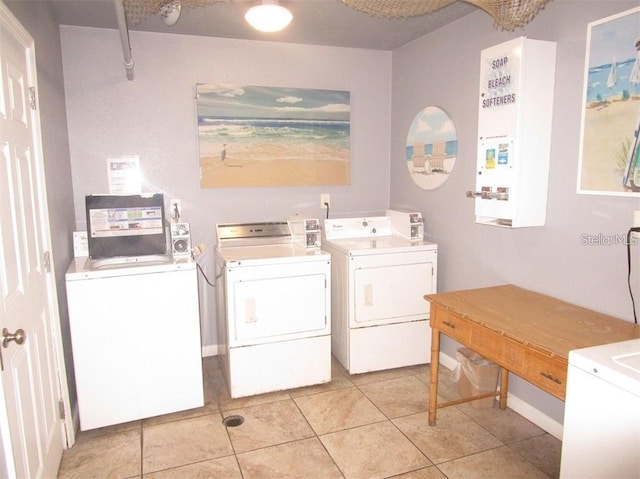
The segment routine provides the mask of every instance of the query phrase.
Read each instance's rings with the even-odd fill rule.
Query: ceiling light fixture
[[[172,26],[176,24],[180,16],[181,10],[181,4],[180,0],[164,0],[159,7],[159,15],[163,23],[168,26]]]
[[[290,11],[286,8],[278,4],[277,0],[263,0],[261,4],[250,8],[245,15],[246,21],[254,28],[263,32],[276,32],[285,28],[291,21],[293,17]]]

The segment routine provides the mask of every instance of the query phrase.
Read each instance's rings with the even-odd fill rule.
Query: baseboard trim
[[[73,429],[72,431],[66,430],[66,445],[65,449],[71,448],[76,442],[78,434],[80,430],[79,413],[78,403],[76,402],[71,408],[71,426]]]
[[[202,346],[202,357],[218,356],[219,350],[218,345],[204,345],[206,346]]]

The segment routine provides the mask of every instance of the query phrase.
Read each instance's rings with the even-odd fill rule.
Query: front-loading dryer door
[[[251,268],[253,272],[246,271],[237,279],[227,283],[228,292],[231,296],[228,316],[230,332],[229,342],[230,346],[241,346],[320,335],[330,333],[330,266],[324,271],[289,271],[279,275],[270,275],[259,267]]]
[[[429,305],[423,296],[435,292],[435,256],[431,258],[420,255],[407,255],[397,254],[363,258],[358,267],[353,270],[353,310],[351,327],[361,327],[429,319]],[[414,257],[410,262],[405,260]]]

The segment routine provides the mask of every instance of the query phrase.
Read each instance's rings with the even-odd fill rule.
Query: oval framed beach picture
[[[446,182],[454,168],[457,152],[457,137],[455,124],[445,111],[435,106],[428,106],[418,113],[412,123],[407,136],[406,147],[406,163],[411,177],[418,186],[426,190],[434,189]]]

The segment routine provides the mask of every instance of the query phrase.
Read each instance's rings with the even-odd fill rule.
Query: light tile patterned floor
[[[217,358],[204,358],[205,407],[188,411],[80,433],[74,446],[64,452],[58,479],[110,478],[178,479],[281,479],[372,479],[376,478],[429,479],[553,478],[559,475],[561,442],[509,409],[475,409],[469,403],[439,410],[437,426],[427,426],[427,408],[429,365],[351,376],[334,360],[331,383],[234,400],[229,397]],[[445,369],[440,376],[439,392],[444,399],[457,397],[455,385]],[[222,418],[238,414],[246,420],[238,427],[224,427]]]

